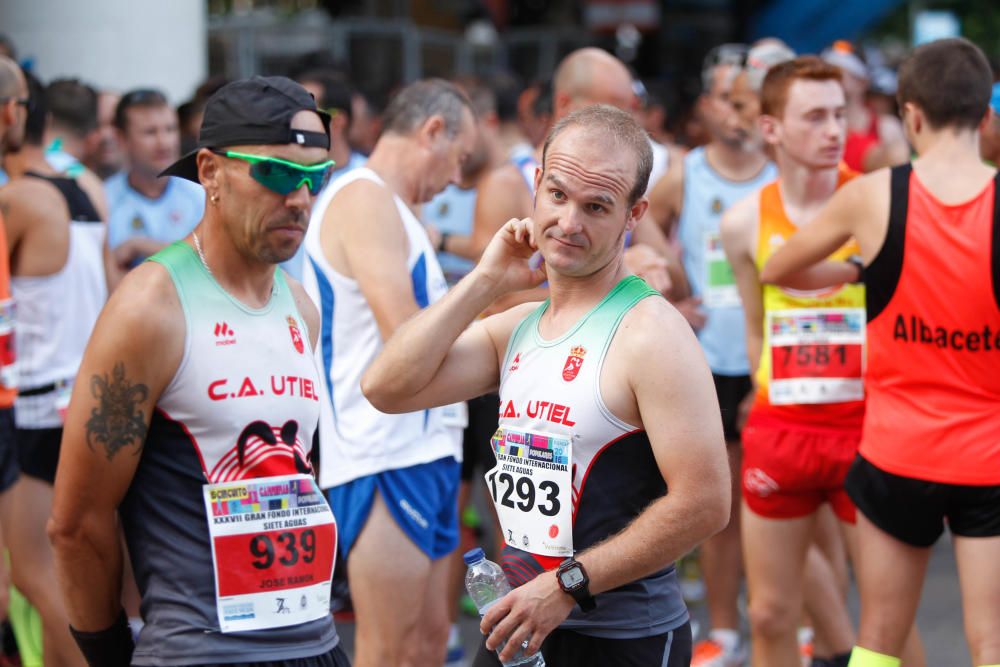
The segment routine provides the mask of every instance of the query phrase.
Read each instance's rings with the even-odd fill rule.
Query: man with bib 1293
[[[313,354],[320,317],[302,287],[275,266],[295,254],[304,235],[312,202],[329,176],[327,119],[304,88],[283,77],[256,77],[227,84],[208,100],[198,148],[164,172],[202,183],[207,196],[206,214],[189,237],[162,250],[127,276],[102,312],[84,358],[68,415],[50,530],[74,637],[91,665],[283,665],[301,667],[340,667],[348,664],[329,613],[330,587],[336,550],[336,524],[313,476],[309,455],[319,417],[318,376]],[[143,629],[134,648],[119,604],[122,554],[116,514],[120,519],[142,598]]]
[[[691,654],[690,627],[672,561],[726,525],[730,500],[726,453],[710,372],[685,319],[654,290],[626,270],[623,261],[624,237],[646,210],[645,192],[652,157],[646,135],[628,114],[601,104],[571,113],[554,127],[544,147],[533,217],[510,221],[497,232],[476,268],[442,299],[399,328],[363,378],[361,387],[375,406],[384,411],[407,411],[445,404],[500,389],[499,428],[491,442],[498,463],[486,475],[487,488],[497,508],[506,544],[500,561],[515,590],[489,608],[480,627],[488,636],[474,666],[497,664],[488,650],[500,649],[500,660],[510,660],[521,645],[529,654],[541,650],[548,664],[582,666],[631,664],[688,665]],[[552,296],[542,304],[525,304],[484,319],[475,318],[501,295],[537,285],[547,278]],[[544,268],[534,268],[529,259],[537,248],[544,258]]]

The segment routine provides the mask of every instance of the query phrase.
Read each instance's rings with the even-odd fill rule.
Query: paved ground
[[[928,667],[962,667],[971,664],[965,644],[962,628],[962,614],[953,554],[950,540],[946,536],[935,547],[923,593],[922,603],[918,615],[918,626],[922,634],[926,650]],[[479,636],[477,619],[462,617],[461,627],[467,655],[472,656],[478,647]],[[354,624],[341,622],[337,626],[348,653],[353,655]],[[856,591],[852,590],[850,600],[852,612],[857,620],[858,603]],[[696,606],[692,611],[694,618],[704,620],[704,610]],[[550,665],[549,667],[570,667]]]

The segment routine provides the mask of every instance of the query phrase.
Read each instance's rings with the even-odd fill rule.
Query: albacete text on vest
[[[893,340],[909,343],[933,345],[939,348],[973,352],[984,351],[1000,351],[1000,329],[994,331],[987,323],[980,331],[955,329],[951,330],[945,327],[930,325],[918,316],[898,314],[893,327]]]

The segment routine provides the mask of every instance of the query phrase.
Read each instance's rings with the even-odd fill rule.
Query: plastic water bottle
[[[511,591],[510,586],[502,569],[499,565],[486,559],[482,548],[476,548],[464,553],[464,561],[468,567],[465,579],[466,588],[482,617],[486,614],[490,607]],[[524,646],[510,661],[503,662],[504,667],[545,667],[545,662],[541,652],[529,656],[524,654]],[[497,653],[502,651],[503,645],[497,648]]]

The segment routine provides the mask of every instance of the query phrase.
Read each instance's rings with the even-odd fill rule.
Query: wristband
[[[130,667],[135,645],[131,630],[123,609],[113,625],[104,630],[93,632],[86,632],[77,630],[70,626],[69,630],[90,667]]]

